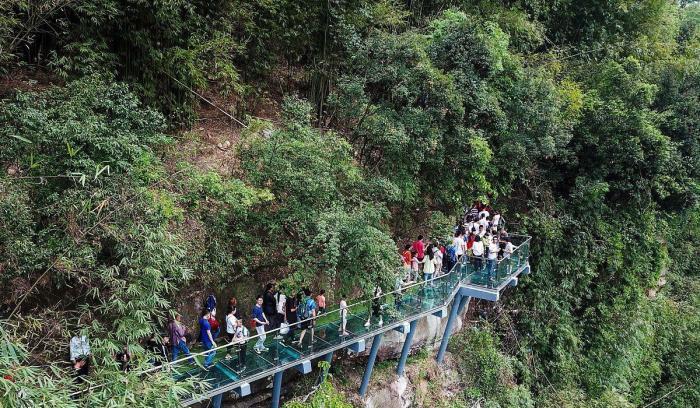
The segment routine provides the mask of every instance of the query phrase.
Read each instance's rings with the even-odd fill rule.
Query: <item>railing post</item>
[[[415,319],[410,322],[410,327],[409,331],[406,336],[403,347],[402,352],[397,368],[397,374],[401,377],[404,373],[405,364],[410,350],[417,325],[418,319]]]
[[[283,371],[279,371],[274,374],[273,383],[272,399],[271,406],[273,408],[279,408],[280,399],[281,393],[281,388],[283,375]]]
[[[370,353],[366,368],[359,391],[360,396],[364,397],[368,387],[369,381],[371,377],[372,372],[383,334],[383,332],[374,336]]]
[[[456,320],[457,316],[465,304],[472,298],[458,293],[453,302],[452,309],[446,325],[446,326],[441,342],[438,354],[436,359],[437,359],[438,364],[441,364],[443,360],[455,320]]]

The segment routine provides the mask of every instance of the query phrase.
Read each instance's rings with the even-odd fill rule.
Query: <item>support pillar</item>
[[[416,328],[418,320],[419,319],[415,319],[410,322],[410,327],[405,339],[400,359],[397,368],[397,374],[403,377],[405,365],[412,343]]]
[[[328,371],[323,369],[321,369],[321,370],[317,384],[320,384],[324,382]],[[324,356],[323,360],[328,363],[331,364],[333,357],[334,353],[335,352],[331,351]]]
[[[470,296],[463,296],[460,292],[456,296],[452,306],[452,309],[449,317],[447,323],[441,342],[437,358],[438,365],[442,363],[451,334],[453,325],[456,320],[457,316],[466,303],[467,305],[471,298]]]
[[[364,397],[366,393],[373,369],[376,358],[382,338],[383,334],[384,333],[380,333],[374,336],[370,353],[366,368],[359,391],[360,396]]]
[[[211,407],[214,408],[221,408],[222,401],[223,397],[223,393],[216,395],[215,396],[211,398]]]
[[[280,399],[281,393],[281,388],[283,375],[283,371],[279,371],[274,374],[273,383],[273,387],[271,407],[274,408],[279,408]]]

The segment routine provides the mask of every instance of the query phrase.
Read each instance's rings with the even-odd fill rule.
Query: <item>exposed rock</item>
[[[409,383],[408,378],[404,376],[400,377],[397,376],[394,380],[385,385],[373,394],[368,397],[365,404],[366,408],[406,408],[412,405],[413,395],[409,387]]]
[[[420,319],[417,325],[417,330],[412,343],[412,349],[423,347],[425,344],[439,346],[439,342],[442,338],[447,322],[448,318],[439,318],[431,315]],[[379,352],[379,358],[382,359],[396,358],[400,355],[406,335],[393,330],[384,334]],[[461,330],[464,316],[458,316],[453,327],[453,333]],[[369,352],[371,341],[367,344],[366,353]]]

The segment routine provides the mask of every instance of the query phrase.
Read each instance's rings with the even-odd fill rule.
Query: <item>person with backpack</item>
[[[373,298],[371,304],[372,304],[368,318],[364,326],[369,327],[371,323],[372,316],[379,316],[379,320],[378,325],[379,327],[383,326],[383,317],[381,314],[381,300],[382,290],[378,282],[374,290]]]
[[[457,262],[457,248],[454,244],[450,244],[447,249],[446,251],[445,264],[447,271],[451,271],[454,266]]]
[[[265,326],[270,323],[265,314],[263,310],[263,296],[258,295],[256,299],[256,303],[252,310],[252,315],[255,328],[258,335],[257,341],[254,347],[254,351],[259,354],[260,354],[264,351],[270,350],[264,346],[265,338],[266,340],[265,330]]]
[[[310,344],[313,344],[314,340],[314,330],[316,314],[317,314],[316,310],[317,306],[311,295],[313,294],[309,288],[305,288],[304,293],[305,297],[298,310],[302,310],[299,316],[301,330],[300,337],[296,344],[301,346],[306,332],[310,327],[311,330],[311,340]]]

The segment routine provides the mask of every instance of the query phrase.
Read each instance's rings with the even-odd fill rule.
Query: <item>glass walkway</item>
[[[465,256],[449,271],[429,281],[416,283],[382,295],[374,299],[367,299],[348,306],[347,335],[343,336],[340,329],[341,319],[338,309],[330,310],[316,318],[313,344],[310,330],[306,333],[302,346],[276,338],[279,330],[267,331],[265,345],[269,350],[258,354],[252,350],[258,336],[250,336],[246,342],[246,352],[245,365],[240,362],[234,348],[231,353],[232,359],[226,359],[226,345],[219,342],[219,346],[211,352],[216,352],[213,365],[206,370],[201,365],[205,352],[193,352],[197,360],[194,364],[184,357],[167,365],[177,380],[195,377],[207,385],[203,391],[181,403],[186,406],[211,398],[220,400],[224,392],[235,392],[240,396],[250,395],[250,383],[273,376],[273,407],[278,406],[282,374],[286,369],[295,369],[305,374],[311,371],[311,361],[318,358],[324,358],[330,361],[335,350],[348,348],[356,352],[365,351],[365,340],[371,340],[373,345],[370,360],[373,364],[382,334],[390,330],[396,330],[406,334],[406,344],[398,367],[401,373],[411,343],[417,320],[428,315],[449,318],[438,356],[440,362],[446,348],[454,318],[471,297],[496,301],[505,287],[517,285],[518,275],[530,273],[528,261],[530,237],[511,235],[511,240],[516,248],[511,255],[490,264],[484,259],[476,259]],[[373,304],[381,305],[383,325],[378,326],[378,319],[373,319],[369,327],[364,326]],[[362,381],[365,391],[372,367],[368,363],[366,379]],[[448,307],[452,304],[452,312],[448,315]]]

